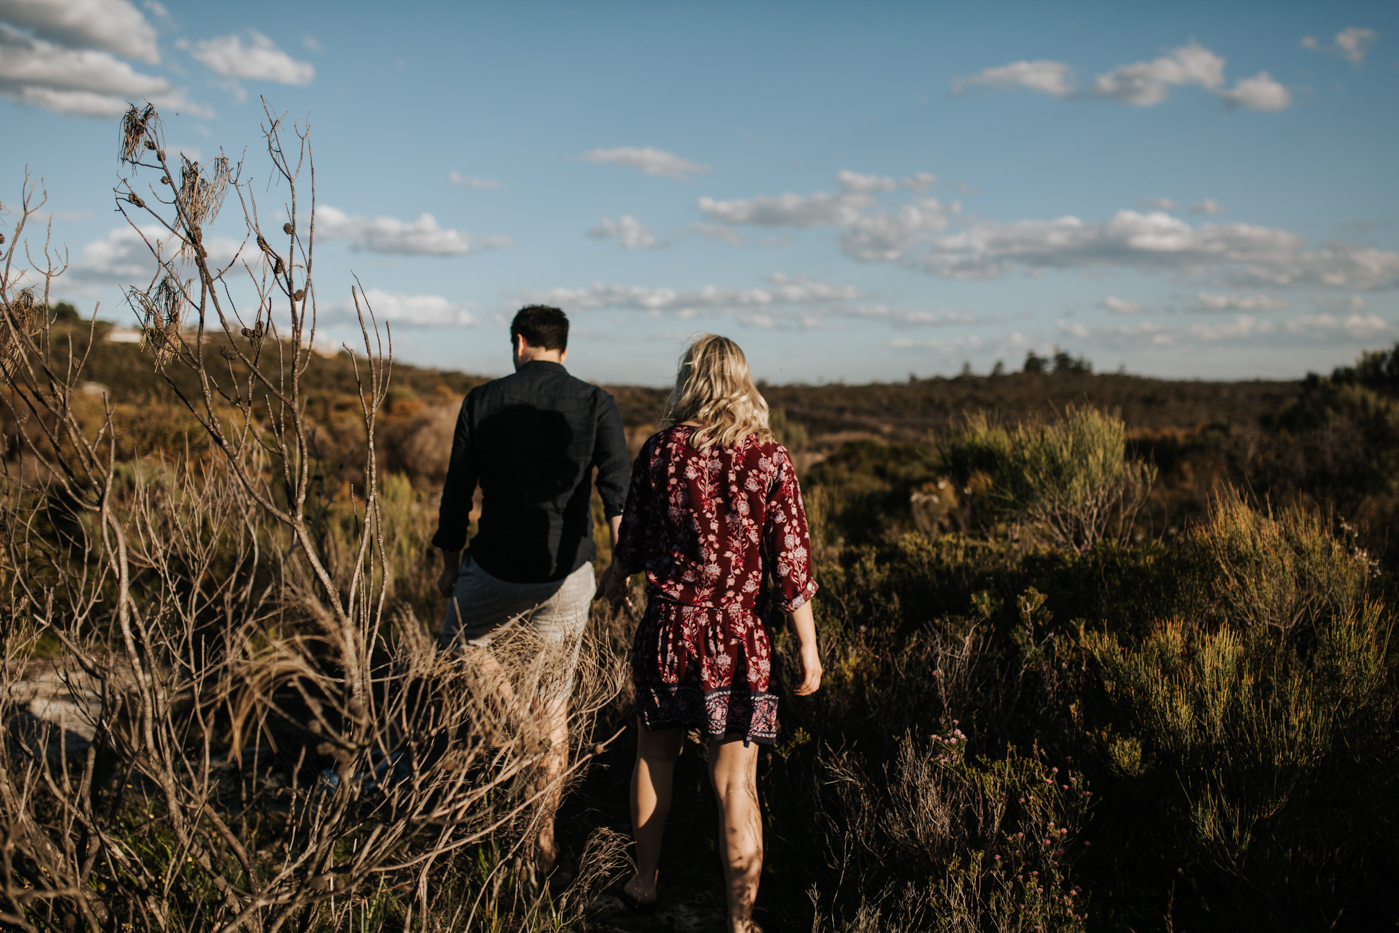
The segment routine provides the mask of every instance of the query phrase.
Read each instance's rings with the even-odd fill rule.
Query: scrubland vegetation
[[[60,269],[28,291],[11,275],[21,259],[42,273],[43,239],[24,229],[40,199],[28,185],[4,232],[0,621],[0,925],[25,930],[527,930],[667,928],[605,910],[604,884],[624,871],[632,720],[626,664],[633,618],[596,608],[575,703],[574,757],[559,827],[571,876],[542,884],[521,856],[545,795],[538,723],[485,672],[434,647],[441,609],[429,545],[455,408],[475,378],[399,365],[363,303],[364,343],[331,358],[315,353],[308,168],[302,174],[302,129],[268,117],[268,151],[283,212],[270,236],[224,166],[167,163],[155,114],[132,112],[123,127],[122,156],[136,183],[117,192],[127,211],[153,210],[168,226],[159,276],[131,298],[145,318],[145,345],[119,344],[49,296]],[[1174,383],[1092,371],[1066,354],[1013,373],[869,386],[766,387],[779,435],[796,451],[813,532],[826,681],[816,696],[782,699],[782,738],[759,766],[768,830],[762,903],[794,929],[821,931],[1374,930],[1399,920],[1393,620],[1397,553],[1389,535],[1399,504],[1399,346],[1302,383]],[[715,831],[699,741],[680,756],[661,896],[696,901],[720,888]],[[224,197],[248,217],[246,265],[212,269],[200,243]],[[630,438],[639,445],[659,414],[660,390],[617,388]],[[549,659],[518,641],[506,661],[516,696],[530,696]],[[237,272],[256,289],[256,304],[234,309],[221,281]],[[793,680],[793,641],[778,635],[780,661]]]

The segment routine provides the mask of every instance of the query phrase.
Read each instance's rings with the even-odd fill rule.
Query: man
[[[582,636],[595,590],[591,495],[593,469],[615,547],[629,479],[629,461],[621,415],[613,396],[568,374],[565,368],[569,322],[560,308],[531,305],[518,312],[510,326],[515,373],[477,387],[464,400],[456,426],[434,543],[443,553],[443,571],[437,585],[449,602],[443,629],[444,644],[465,649],[487,649],[503,633],[526,625],[541,642],[550,666],[538,706],[550,739],[542,776],[554,789],[546,795],[536,863],[543,875],[552,870],[558,854],[552,827],[560,796],[558,779],[566,766],[568,704]],[[477,483],[483,496],[477,534],[462,558]],[[481,656],[486,667],[499,671],[490,653]]]

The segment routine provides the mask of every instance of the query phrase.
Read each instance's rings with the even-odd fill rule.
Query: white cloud
[[[741,246],[745,241],[744,234],[730,227],[718,224],[697,223],[691,225],[686,229],[690,232],[697,233],[707,237],[729,243],[736,246]]]
[[[851,308],[845,313],[855,317],[882,321],[893,324],[917,326],[942,326],[975,323],[978,319],[975,315],[943,311],[932,312],[889,307],[884,305],[870,305]]]
[[[924,199],[917,203],[900,205],[895,211],[884,211],[871,215],[862,214],[846,225],[841,240],[841,248],[846,254],[862,261],[871,262],[899,261],[929,234],[947,228],[947,215],[940,203],[932,199]]]
[[[212,116],[210,111],[190,101],[166,79],[137,72],[107,51],[66,49],[28,35],[0,22],[0,93],[26,103],[67,114],[104,117],[120,116],[128,108],[128,99],[149,101],[164,109],[184,111],[197,116]]]
[[[647,174],[661,176],[683,181],[691,180],[690,176],[707,173],[710,169],[684,159],[672,153],[654,148],[619,147],[610,149],[596,149],[583,154],[580,158],[584,161],[617,164],[635,168]]]
[[[1360,288],[1399,286],[1399,253],[1336,241],[1319,250],[1306,250],[1304,239],[1288,231],[1241,223],[1192,225],[1166,213],[1122,210],[1106,223],[1087,223],[1072,215],[1048,221],[1028,220],[1009,223],[977,221],[955,233],[935,238],[932,249],[919,260],[925,268],[946,276],[961,278],[992,278],[1018,267],[1029,270],[1102,266],[1135,268],[1150,271],[1170,271],[1235,283],[1275,286],[1315,285]]]
[[[616,239],[624,249],[652,248],[658,245],[655,236],[645,224],[628,215],[624,215],[616,222],[606,217],[598,224],[589,230],[587,235],[596,239]]]
[[[363,299],[368,306],[365,310],[367,320],[370,308],[377,322],[415,326],[472,326],[479,322],[467,303],[455,302],[439,295],[414,295],[389,292],[371,287],[363,292]],[[338,316],[353,317],[355,313],[354,304],[336,304],[332,311]]]
[[[1285,300],[1277,297],[1264,294],[1238,295],[1215,294],[1198,291],[1191,306],[1197,310],[1212,311],[1234,310],[1243,311],[1265,311],[1286,309],[1291,305]]]
[[[1322,343],[1343,344],[1349,341],[1368,341],[1395,328],[1376,314],[1344,313],[1300,316],[1286,321],[1266,320],[1253,315],[1241,314],[1224,323],[1196,323],[1184,328],[1173,329],[1147,321],[1136,325],[1107,329],[1097,335],[1107,343],[1189,347],[1196,344],[1243,342],[1259,347]]]
[[[924,194],[932,188],[939,180],[937,176],[927,172],[919,171],[908,177],[901,179],[900,184],[920,194]]]
[[[556,288],[545,290],[526,290],[520,293],[525,301],[585,309],[613,309],[636,310],[655,313],[676,313],[682,317],[693,317],[696,309],[719,311],[750,311],[791,306],[832,306],[864,297],[864,292],[853,286],[834,284],[802,276],[790,277],[775,272],[764,287],[741,289],[709,285],[691,289],[613,285],[596,282],[585,288]]]
[[[1180,205],[1172,199],[1167,197],[1141,199],[1139,206],[1150,209],[1168,211],[1178,211]]]
[[[126,0],[0,0],[0,20],[32,31],[38,37],[64,47],[78,49],[99,49],[154,64],[160,61],[155,30],[138,9]]]
[[[424,213],[411,223],[390,217],[368,218],[348,214],[333,207],[319,206],[316,212],[316,235],[322,240],[349,239],[353,248],[373,252],[395,254],[448,256],[461,255],[509,246],[509,238],[504,236],[483,237],[439,226],[432,214]]]
[[[447,174],[450,184],[481,190],[498,190],[501,186],[501,181],[494,179],[487,179],[476,177],[465,177],[456,171],[452,171]]]
[[[1231,322],[1217,325],[1203,324],[1193,324],[1186,330],[1189,335],[1206,342],[1217,342],[1225,340],[1243,339],[1274,333],[1276,328],[1273,322],[1263,320],[1247,315],[1239,315]]]
[[[1067,321],[1062,318],[1056,322],[1057,327],[1063,332],[1077,338],[1086,340],[1090,338],[1091,334],[1086,326],[1078,322]]]
[[[1251,110],[1273,112],[1284,110],[1292,104],[1292,96],[1285,86],[1271,78],[1266,71],[1260,71],[1257,75],[1237,82],[1234,88],[1220,91],[1220,96],[1231,104]]]
[[[844,226],[854,222],[862,209],[873,203],[873,199],[866,195],[843,191],[839,193],[817,192],[810,195],[785,194],[774,196],[761,196],[751,199],[718,200],[707,197],[700,197],[697,202],[701,211],[714,221],[727,224],[777,227],[784,226],[807,228],[826,226]]]
[[[1096,95],[1138,106],[1151,106],[1166,100],[1172,86],[1197,85],[1215,91],[1223,85],[1225,60],[1197,43],[1192,42],[1175,50],[1171,54],[1151,61],[1120,66],[1095,78]]]
[[[1391,329],[1388,323],[1374,314],[1363,315],[1355,312],[1341,317],[1327,313],[1318,315],[1304,316],[1286,322],[1286,329],[1292,333],[1319,336],[1326,336],[1341,331],[1358,340],[1367,340],[1381,333]]]
[[[127,285],[146,286],[157,273],[157,265],[147,241],[159,248],[162,241],[171,235],[163,226],[149,225],[137,229],[128,225],[112,229],[106,236],[85,245],[78,260],[71,266],[62,280],[63,284],[77,286],[80,291],[92,286]],[[237,257],[243,245],[241,241],[225,237],[208,236],[203,243],[214,266],[225,266]],[[259,258],[255,247],[250,255],[245,249],[241,255],[242,260],[254,261]],[[170,249],[162,249],[165,259],[173,258]]]
[[[898,182],[891,177],[862,174],[847,170],[841,170],[837,176],[837,180],[844,191],[860,194],[870,194],[895,190],[898,186]]]
[[[173,25],[173,20],[166,6],[158,0],[144,0],[142,6],[156,18],[168,26]]]
[[[971,87],[985,87],[996,89],[1024,88],[1062,98],[1072,97],[1076,94],[1072,68],[1066,63],[1049,60],[1017,61],[1003,66],[987,68],[975,75],[956,79],[952,93],[964,93]]]
[[[701,196],[697,205],[712,223],[691,229],[715,236],[715,227],[741,226],[839,229],[839,247],[849,256],[867,262],[894,262],[954,278],[993,278],[1015,271],[1104,267],[1175,273],[1233,287],[1325,286],[1372,289],[1399,286],[1399,252],[1335,241],[1311,250],[1303,238],[1289,231],[1242,223],[1204,223],[1197,226],[1163,211],[1120,210],[1107,222],[1086,222],[1074,216],[1004,223],[986,219],[963,219],[959,203],[947,206],[932,198],[903,195],[902,203],[891,203],[867,192],[874,186],[887,193],[886,180],[846,173],[847,184],[839,191],[720,200]],[[1217,213],[1223,208],[1208,198],[1193,205],[1196,213]]]
[[[906,337],[897,337],[892,339],[889,345],[895,349],[927,349],[953,355],[966,350],[976,350],[983,346],[984,341],[974,334],[962,337],[948,338],[937,338],[919,341]]]
[[[1325,51],[1342,56],[1357,66],[1361,64],[1370,50],[1379,38],[1379,33],[1372,29],[1353,27],[1349,27],[1337,33],[1332,45],[1323,49],[1315,37],[1307,36],[1302,41],[1303,47],[1315,50]]]
[[[1200,215],[1217,215],[1227,212],[1225,208],[1217,202],[1210,198],[1206,198],[1200,201],[1192,203],[1190,207],[1190,213]]]
[[[194,43],[191,56],[222,77],[270,81],[293,85],[307,85],[314,79],[315,69],[310,63],[293,59],[269,38],[256,30],[248,29],[250,44],[245,46],[241,37],[235,34]]]
[[[837,176],[840,192],[815,192],[809,195],[786,194],[745,199],[720,200],[704,197],[698,198],[698,207],[706,216],[720,224],[802,228],[835,227],[844,229],[841,246],[846,253],[865,262],[898,261],[929,233],[945,229],[950,211],[934,198],[918,197],[889,209],[870,210],[880,204],[873,194],[894,191],[900,184],[891,178],[843,171]]]
[[[323,51],[323,45],[313,35],[307,34],[302,37],[301,42],[302,46],[308,50],[314,52],[319,52]]]
[[[1292,104],[1292,94],[1265,71],[1237,82],[1233,88],[1226,88],[1224,72],[1226,60],[1198,43],[1191,42],[1153,60],[1119,66],[1095,77],[1093,91],[1095,96],[1141,107],[1153,106],[1167,100],[1173,87],[1198,86],[1218,95],[1232,106],[1261,111],[1280,111]],[[1026,88],[1063,99],[1078,97],[1070,64],[1049,60],[1014,62],[1004,66],[989,68],[975,75],[957,79],[952,92],[957,95],[977,86],[998,89]],[[1360,50],[1362,59],[1365,39],[1348,37],[1347,41]]]
[[[1105,307],[1110,311],[1116,314],[1123,314],[1130,315],[1142,313],[1145,309],[1143,305],[1109,295],[1102,302]]]
[[[1354,64],[1361,64],[1369,50],[1379,38],[1379,34],[1374,30],[1363,28],[1352,27],[1341,30],[1335,37],[1335,47],[1341,54]]]
[[[1105,332],[1104,336],[1111,342],[1131,344],[1145,342],[1157,345],[1166,345],[1173,344],[1176,339],[1176,334],[1164,327],[1149,321],[1144,321],[1137,324],[1120,326]]]

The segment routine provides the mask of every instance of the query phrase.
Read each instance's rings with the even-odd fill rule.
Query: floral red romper
[[[768,745],[776,740],[776,700],[771,667],[772,640],[767,621],[773,606],[791,612],[809,601],[818,588],[811,574],[809,534],[794,467],[785,448],[749,435],[727,450],[698,451],[687,444],[691,428],[679,425],[649,438],[636,459],[614,559],[629,571],[644,570],[648,580],[648,604],[634,639],[633,672],[638,713],[646,729],[697,728],[712,738],[733,735]]]

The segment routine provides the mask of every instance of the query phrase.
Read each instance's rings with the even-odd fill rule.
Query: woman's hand
[[[614,562],[605,569],[600,579],[594,599],[606,599],[614,609],[624,603],[630,610],[631,604],[627,594],[628,577],[617,570],[617,564]]]
[[[816,645],[814,644],[801,646],[799,655],[803,679],[794,691],[797,696],[807,696],[813,694],[819,689],[823,672]]]
[[[797,696],[809,696],[819,689],[823,671],[818,650],[812,605],[809,601],[788,615],[799,639],[799,658],[802,674],[802,682],[793,690]]]

